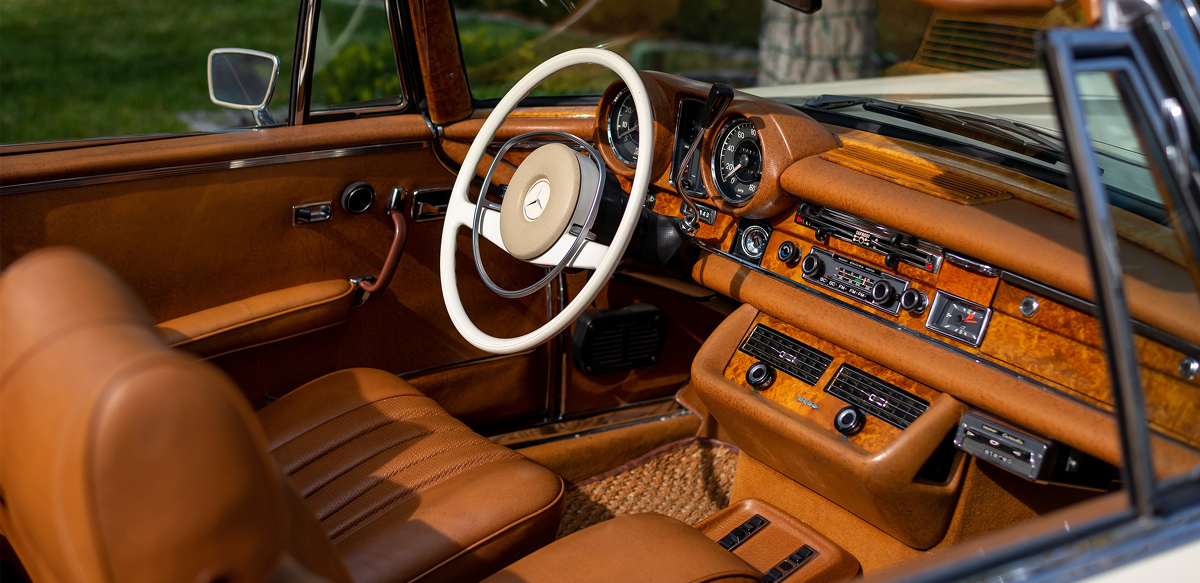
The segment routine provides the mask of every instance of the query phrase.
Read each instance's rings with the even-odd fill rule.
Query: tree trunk
[[[874,53],[875,47],[876,0],[824,0],[822,9],[811,15],[802,13],[772,0],[762,0],[764,4],[759,49],[760,65],[758,83],[762,86],[844,80],[872,76],[875,71]]]

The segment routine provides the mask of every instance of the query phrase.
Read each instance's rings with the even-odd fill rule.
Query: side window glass
[[[310,108],[313,112],[354,108],[403,105],[403,101],[385,0],[344,0],[335,2],[322,2],[319,16]]]
[[[1200,418],[1194,408],[1182,405],[1200,400],[1200,355],[1194,347],[1200,336],[1197,294],[1192,275],[1196,265],[1184,250],[1188,244],[1176,227],[1189,219],[1175,207],[1161,153],[1163,148],[1152,131],[1146,131],[1151,125],[1128,73],[1116,71],[1091,71],[1076,73],[1075,80],[1091,144],[1107,193],[1113,229],[1117,237],[1130,315],[1145,326],[1133,325],[1147,422],[1153,431],[1194,448],[1200,448]]]
[[[232,0],[212,0],[201,3],[166,3],[143,0],[100,2],[64,0],[53,2],[0,1],[0,127],[0,143],[16,143],[168,133],[201,132],[255,126],[253,111],[224,109],[210,101],[206,71],[209,52],[217,47],[238,47],[270,53],[280,58],[279,81],[268,107],[277,123],[286,124],[298,5],[295,0],[265,0],[249,3]]]

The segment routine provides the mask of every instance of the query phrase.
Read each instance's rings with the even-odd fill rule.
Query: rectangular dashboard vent
[[[762,324],[758,324],[740,347],[741,351],[757,359],[810,385],[815,385],[832,362],[832,357],[822,352],[795,340]]]
[[[861,409],[903,430],[928,409],[928,402],[866,372],[849,365],[843,364],[832,381],[825,387],[825,392]]]

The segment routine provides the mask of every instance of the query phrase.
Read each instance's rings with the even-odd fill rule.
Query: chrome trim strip
[[[430,145],[425,140],[373,145],[273,155],[251,158],[130,171],[11,185],[0,186],[0,196],[31,193],[49,190],[84,187],[130,181],[179,176],[244,168],[258,167],[288,163],[312,161],[425,148]]]
[[[693,414],[685,408],[674,412],[658,416],[636,419],[627,422],[617,423],[571,433],[566,433],[541,439],[537,439],[505,445],[511,449],[517,450],[533,446],[592,435],[654,422],[660,422]]]
[[[1091,302],[1055,289],[1038,282],[1010,272],[1002,270],[1000,274],[1001,280],[1027,291],[1039,294],[1077,310],[1096,316],[1097,312],[1096,306]],[[1136,333],[1170,348],[1190,356],[1200,357],[1200,347],[1176,336],[1135,319],[1131,319]]]
[[[449,371],[455,369],[528,355],[536,351],[536,348],[516,353],[486,356],[440,366],[406,372],[395,375],[403,380],[408,380],[431,374]]]

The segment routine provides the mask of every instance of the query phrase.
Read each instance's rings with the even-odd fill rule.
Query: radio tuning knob
[[[915,289],[910,288],[900,295],[900,306],[907,311],[914,315],[918,315],[924,312],[928,304],[928,295]]]
[[[762,362],[755,362],[747,371],[746,376],[746,380],[749,385],[756,389],[765,389],[771,386],[776,378],[775,370],[770,366]]]
[[[803,274],[811,278],[815,278],[820,277],[823,273],[824,267],[823,263],[815,254],[811,253],[805,257],[801,264],[801,267]]]
[[[874,302],[878,304],[886,304],[894,297],[894,289],[887,282],[879,281],[871,288],[871,295]]]
[[[785,241],[778,247],[778,257],[781,262],[790,265],[794,264],[800,257],[800,250],[795,244],[790,241]]]
[[[861,431],[865,422],[865,416],[863,412],[852,406],[847,406],[838,411],[835,415],[834,422],[835,428],[842,434],[847,437],[853,436]]]

